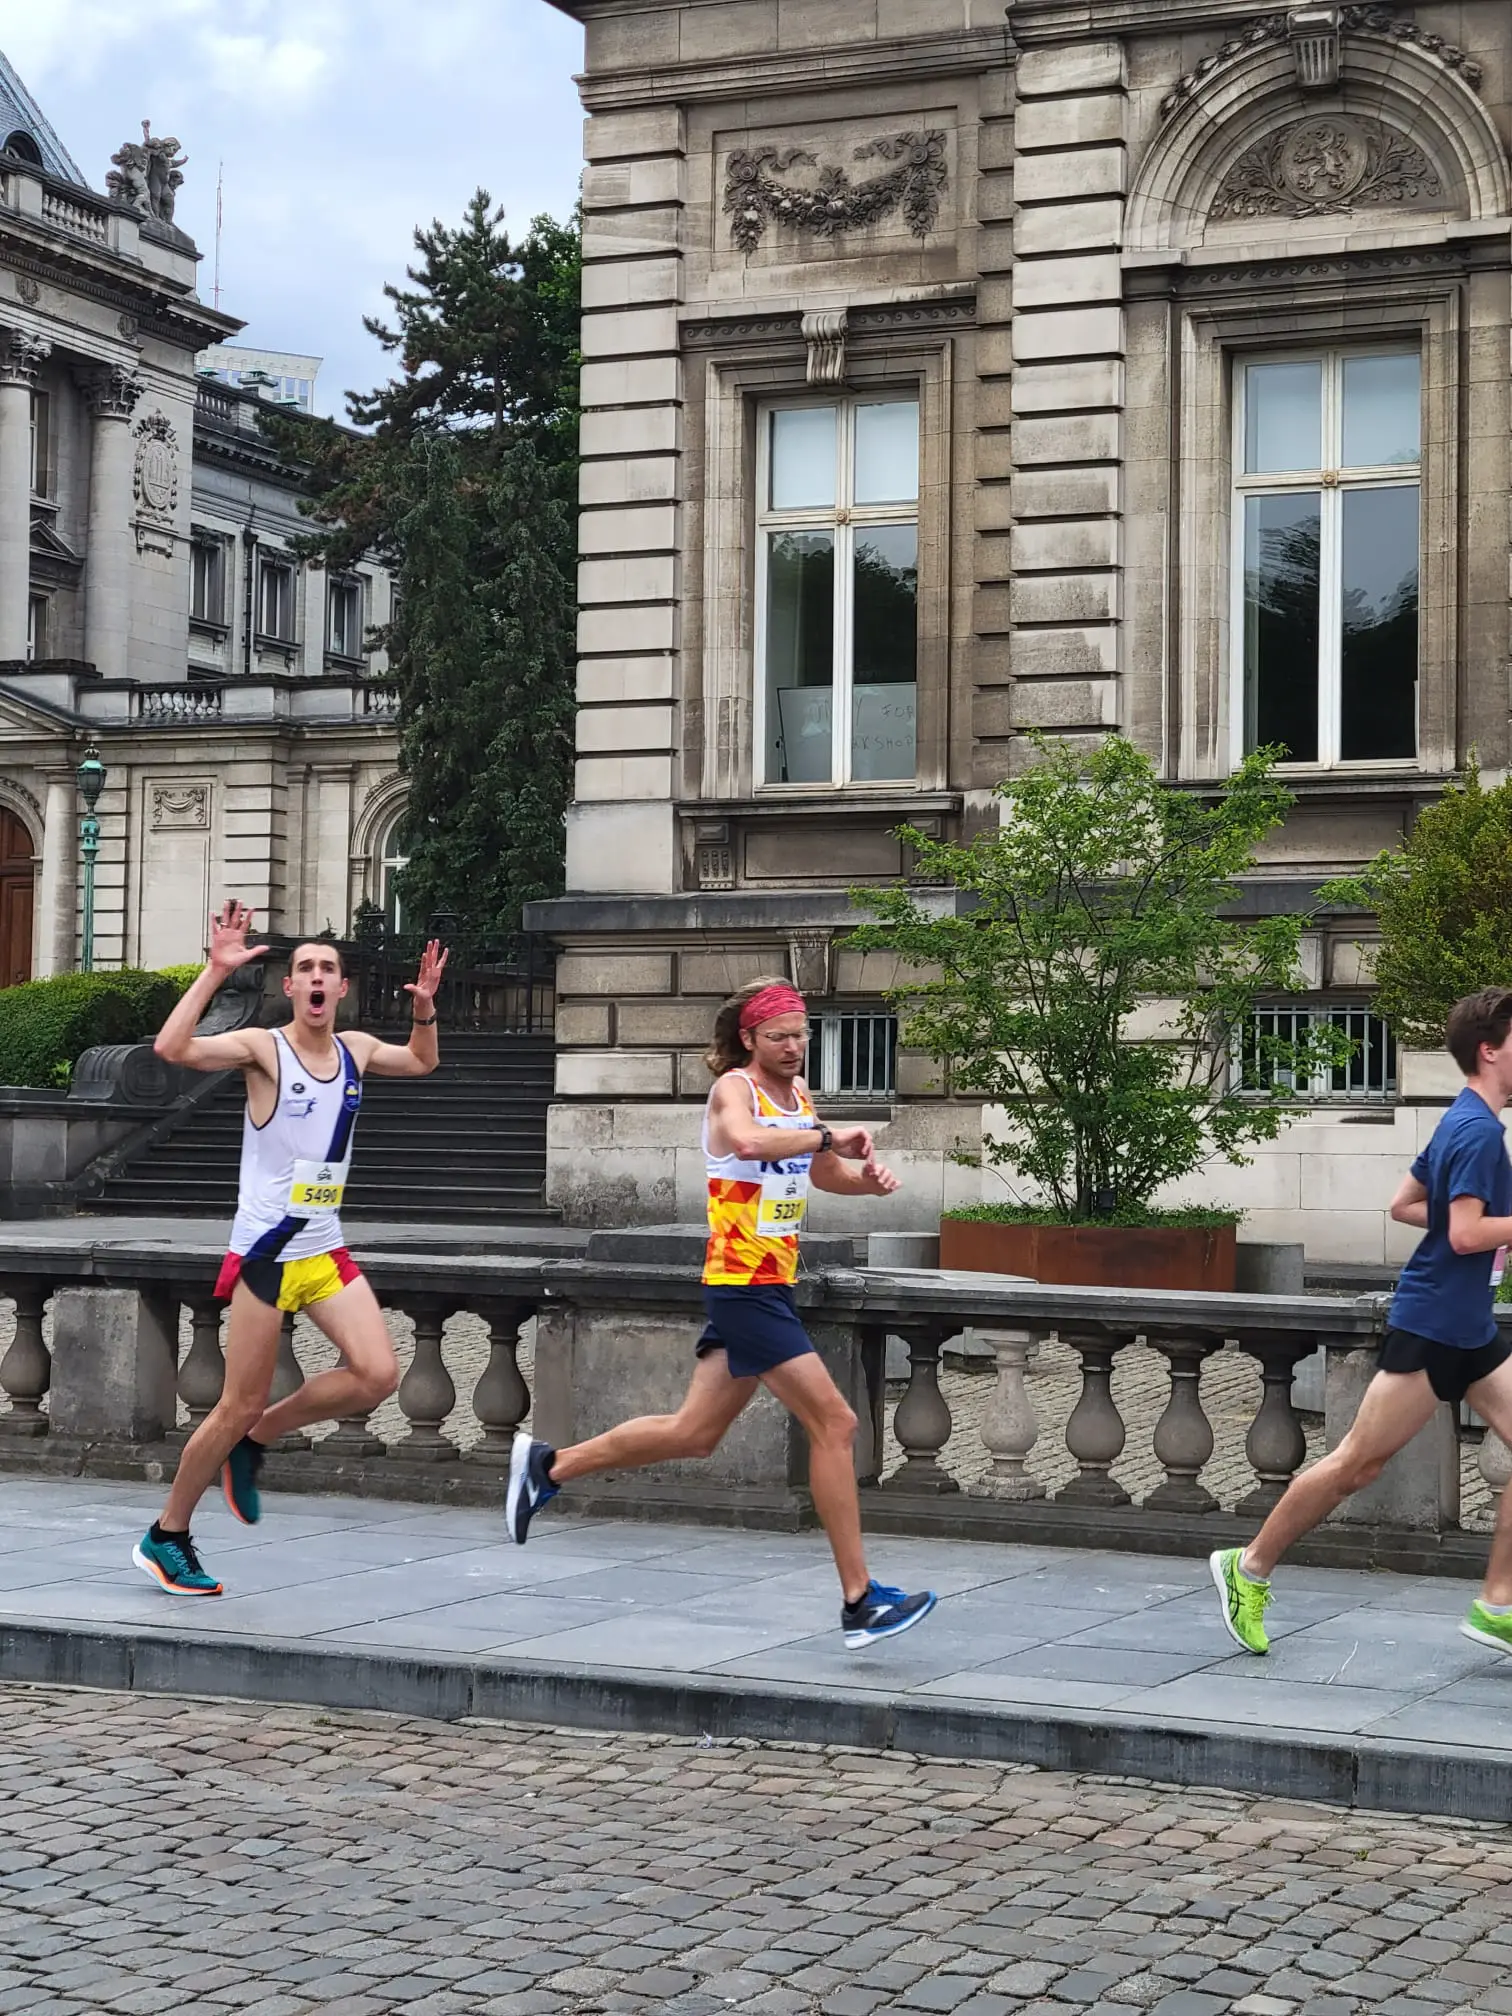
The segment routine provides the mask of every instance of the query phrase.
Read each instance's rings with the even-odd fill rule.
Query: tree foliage
[[[522,904],[560,889],[571,758],[576,554],[577,381],[581,254],[579,225],[539,216],[515,243],[487,193],[479,190],[455,230],[436,222],[417,233],[406,285],[385,288],[392,316],[364,324],[400,367],[387,384],[347,400],[355,432],[325,422],[298,428],[297,451],[314,466],[311,512],[319,527],[305,550],[330,567],[373,552],[395,571],[399,612],[384,638],[399,691],[400,767],[410,778],[398,896],[408,914],[422,921],[438,910],[455,911],[486,936],[517,928]]]
[[[904,973],[890,997],[904,1013],[903,1040],[946,1065],[952,1085],[1000,1107],[1006,1118],[983,1152],[992,1164],[1016,1171],[1067,1220],[1086,1221],[1143,1210],[1160,1187],[1191,1175],[1214,1153],[1241,1163],[1245,1143],[1275,1138],[1286,1118],[1289,1077],[1341,1059],[1338,1035],[1322,1028],[1301,1043],[1248,1044],[1248,1087],[1236,1083],[1229,1061],[1259,999],[1299,989],[1302,915],[1233,919],[1237,880],[1294,801],[1273,775],[1274,751],[1253,754],[1212,799],[1161,784],[1149,760],[1127,740],[1113,736],[1088,755],[1039,740],[1039,761],[1024,775],[1000,785],[1001,826],[965,845],[906,830],[919,883],[951,886],[959,894],[952,909],[909,887],[856,890],[853,900],[876,917],[851,937],[856,948],[897,953]],[[1135,1040],[1130,1023],[1157,1005],[1164,1022],[1155,1040]]]
[[[1359,875],[1335,879],[1320,891],[1321,900],[1376,912],[1382,942],[1375,969],[1375,1008],[1405,1045],[1440,1048],[1447,1014],[1457,1000],[1489,985],[1512,985],[1512,778],[1491,790],[1483,789],[1473,755],[1462,783],[1450,787],[1437,803],[1424,809],[1399,848],[1381,854]]]

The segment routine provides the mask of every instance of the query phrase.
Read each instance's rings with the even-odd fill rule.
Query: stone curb
[[[707,1676],[668,1678],[638,1670],[537,1665],[385,1651],[320,1649],[302,1642],[93,1627],[0,1623],[0,1684],[64,1686],[359,1710],[446,1721],[468,1718],[620,1732],[812,1744],[1004,1763],[1448,1818],[1502,1822],[1512,1807],[1512,1753],[1354,1735],[1326,1735],[1003,1704],[998,1706]]]

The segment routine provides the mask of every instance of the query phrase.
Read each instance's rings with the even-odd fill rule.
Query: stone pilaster
[[[38,930],[34,965],[36,977],[46,977],[73,969],[76,919],[78,843],[75,813],[76,785],[72,775],[48,777],[46,791],[38,911]]]
[[[78,376],[92,415],[89,506],[85,578],[85,655],[105,678],[126,678],[130,672],[132,463],[129,422],[142,388],[138,375],[120,365],[92,367]]]
[[[1013,534],[1009,611],[1012,633],[1012,728],[1093,733],[1118,726],[1122,716],[1117,682],[1123,565],[1120,472],[1126,343],[1120,252],[1128,169],[1125,58],[1120,44],[1093,43],[1025,52],[1018,67],[1015,129]]]
[[[38,371],[52,350],[46,338],[20,331],[0,332],[0,661],[26,657],[30,578],[30,506],[32,475],[31,401]]]

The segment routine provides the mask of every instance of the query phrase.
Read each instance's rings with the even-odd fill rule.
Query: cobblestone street
[[[641,2011],[680,2016],[735,2010],[793,2016],[941,2011],[966,2016],[1104,2008],[1185,2016],[1512,2011],[1512,1832],[1110,1781],[865,1754],[577,1734],[14,1688],[0,1692],[0,2009],[49,2016],[237,2010],[264,2016],[456,2016]]]

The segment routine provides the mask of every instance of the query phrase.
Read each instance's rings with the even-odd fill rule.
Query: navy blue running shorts
[[[696,1347],[700,1357],[720,1348],[726,1352],[729,1372],[735,1378],[758,1377],[782,1364],[815,1350],[799,1318],[793,1288],[785,1285],[754,1285],[750,1286],[704,1286],[707,1326]]]

